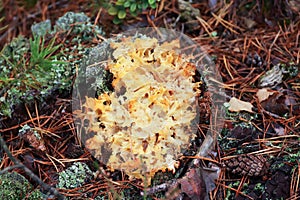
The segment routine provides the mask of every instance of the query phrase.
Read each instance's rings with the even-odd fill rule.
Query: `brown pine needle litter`
[[[131,179],[122,171],[111,171],[104,165],[98,162],[84,146],[76,131],[71,110],[71,95],[60,97],[54,96],[47,108],[39,102],[20,106],[12,119],[0,116],[0,142],[8,146],[0,149],[0,174],[13,171],[20,173],[30,180],[34,187],[50,193],[61,199],[63,195],[72,199],[104,197],[111,199],[120,199],[126,195],[142,199],[147,194],[150,199],[158,199],[174,195],[178,197],[184,192],[190,198],[200,190],[195,190],[189,193],[177,187],[190,173],[195,166],[192,161],[197,159],[199,167],[209,174],[211,169],[219,170],[218,178],[207,182],[216,185],[212,191],[204,191],[210,199],[266,199],[281,198],[291,200],[300,199],[300,134],[300,76],[299,72],[300,52],[300,17],[294,0],[276,1],[272,5],[246,1],[234,2],[218,1],[214,9],[203,1],[193,1],[192,6],[201,12],[191,20],[185,19],[178,7],[178,1],[161,0],[156,9],[146,9],[136,18],[130,17],[121,25],[115,25],[110,22],[114,18],[108,14],[106,9],[96,3],[91,5],[91,1],[82,0],[76,1],[59,1],[41,0],[32,6],[16,1],[3,0],[0,19],[0,37],[0,47],[19,35],[31,37],[31,24],[51,18],[52,23],[68,11],[83,12],[92,18],[93,24],[102,26],[108,35],[98,37],[104,40],[111,34],[116,34],[128,29],[150,26],[158,30],[159,27],[171,28],[188,35],[212,57],[223,82],[212,80],[215,84],[224,89],[223,93],[216,91],[213,95],[220,95],[228,101],[233,97],[244,102],[249,102],[253,107],[252,112],[243,111],[231,112],[227,110],[226,103],[222,108],[226,113],[223,130],[216,133],[215,145],[208,156],[184,156],[176,177],[169,177],[169,172],[155,176],[151,186],[145,188],[145,181],[140,179]],[[58,174],[77,162],[87,163],[95,175],[79,187],[66,189],[55,189],[59,181]],[[251,176],[250,170],[255,167],[247,166],[257,159],[262,159],[267,167],[263,169],[264,173],[257,176]],[[264,88],[275,92],[261,102],[256,95],[258,90]],[[202,140],[206,137],[208,125],[203,122],[198,126]],[[243,165],[232,165],[226,167],[230,161],[238,161],[242,161]],[[65,42],[66,38],[59,38],[66,48],[72,48]],[[27,126],[30,128],[23,134],[19,134],[19,130]],[[250,171],[244,172],[241,169],[244,165]],[[210,123],[217,124],[213,119],[209,119]],[[98,42],[95,38],[94,44]]]

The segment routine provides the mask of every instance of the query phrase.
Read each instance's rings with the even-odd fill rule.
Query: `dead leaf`
[[[263,89],[259,89],[256,94],[256,95],[258,98],[259,102],[265,101],[267,99],[275,93],[275,91],[271,91],[266,88],[261,88]]]
[[[245,142],[250,142],[254,140],[259,138],[260,136],[260,134],[252,127],[248,127],[236,126],[229,132],[227,137],[235,140],[236,145],[241,145]]]
[[[257,25],[257,23],[253,20],[249,18],[243,17],[242,18],[243,22],[246,26],[249,30],[250,29]]]
[[[233,52],[240,53],[238,52],[242,52],[241,51],[239,47],[235,47],[233,50]]]
[[[178,180],[177,184],[173,187],[169,189],[166,195],[167,199],[176,199],[181,196],[182,197],[183,195],[188,197],[188,199],[195,200],[200,200],[204,199],[207,194],[206,189],[205,182],[201,173],[201,170],[198,168],[191,168],[187,173],[185,176]]]
[[[232,112],[236,112],[245,111],[253,113],[253,110],[252,112],[253,105],[251,103],[240,100],[234,97],[232,97],[229,102],[229,106],[228,110]]]
[[[285,135],[285,130],[282,126],[278,124],[274,124],[273,126],[274,132],[275,130],[276,135],[280,136]]]
[[[216,181],[218,178],[221,172],[221,171],[220,167],[212,163],[211,162],[211,166],[208,168],[204,168],[200,169],[200,171],[202,174],[203,179],[205,183],[207,194],[212,191],[216,188]],[[210,198],[205,198],[208,199]]]
[[[286,114],[287,113],[291,114],[290,111],[291,109],[293,113],[294,112],[297,104],[295,100],[295,97],[292,96],[293,94],[290,95],[280,92],[275,91],[273,95],[269,96],[268,99],[262,102],[261,105],[266,111],[270,112],[279,116],[282,116]]]
[[[193,168],[195,169],[191,169],[184,178],[180,180],[181,187],[181,191],[188,195],[191,199],[202,199],[201,196],[205,196],[206,191],[204,182],[202,179],[201,172],[197,169]]]

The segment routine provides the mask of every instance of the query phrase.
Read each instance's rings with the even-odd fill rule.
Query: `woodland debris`
[[[256,95],[258,98],[259,102],[265,101],[267,99],[272,95],[276,92],[275,91],[271,91],[267,89],[269,88],[261,88],[263,89],[259,89],[256,94]]]
[[[252,112],[253,105],[251,103],[240,100],[234,97],[232,97],[229,102],[229,106],[228,110],[232,112],[237,112],[244,111],[251,112],[252,114],[253,110]]]
[[[224,165],[225,165],[227,170],[235,174],[252,176],[261,176],[266,174],[268,170],[269,166],[269,165],[266,159],[261,155],[250,154],[247,154],[243,155],[239,155],[236,157],[234,157],[224,161]]]
[[[268,71],[260,78],[259,83],[259,87],[270,87],[274,88],[275,87],[279,84],[282,83],[283,79],[283,70],[280,66],[280,64],[278,64],[273,67],[273,68]]]
[[[46,149],[44,141],[41,136],[39,132],[33,128],[32,128],[26,124],[26,125],[23,126],[22,129],[19,130],[19,133],[23,139],[27,142],[34,148],[38,150],[45,151]]]
[[[159,192],[166,191],[166,199],[181,199],[185,197],[195,200],[200,200],[209,198],[208,193],[214,189],[215,185],[214,180],[219,176],[219,170],[215,168],[202,169],[194,166],[181,178],[168,181],[164,183],[147,189],[146,192],[147,195],[151,195]],[[142,195],[146,195],[143,193],[142,191]]]
[[[257,94],[259,99],[261,98],[268,98],[261,101],[261,105],[264,110],[279,116],[284,116],[285,114],[294,115],[298,112],[299,114],[299,107],[296,101],[296,97],[292,94],[290,95],[285,92],[274,91],[272,92],[267,92],[263,94]],[[265,96],[263,97],[263,95],[267,95]],[[266,96],[269,95],[268,97]]]

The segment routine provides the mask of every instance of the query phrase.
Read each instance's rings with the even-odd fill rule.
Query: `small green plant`
[[[254,190],[260,193],[264,192],[265,189],[263,184],[261,183],[257,183],[254,188]]]
[[[237,182],[233,182],[229,183],[228,188],[226,191],[226,193],[225,200],[233,199],[232,198],[232,197],[234,194],[230,188],[234,188],[235,189],[239,186],[240,182],[241,181],[235,181]]]
[[[296,163],[294,164],[298,163],[296,162],[300,160],[300,152],[298,149],[298,152],[290,153],[288,155],[284,156],[284,160],[291,163]],[[291,148],[290,150],[286,150],[288,151],[292,151]]]
[[[30,44],[30,53],[31,51],[30,63],[31,67],[36,67],[42,70],[50,70],[53,65],[56,64],[64,64],[64,62],[60,61],[54,61],[57,55],[53,56],[53,53],[57,51],[60,47],[62,45],[54,45],[55,39],[54,37],[46,47],[44,44],[44,38],[42,38],[38,37],[33,40],[31,39],[29,40]]]
[[[150,8],[155,9],[157,6],[157,2],[161,1],[159,0],[118,0],[113,4],[109,4],[108,7],[108,13],[111,15],[115,16],[113,20],[114,23],[117,24],[121,23],[125,18],[128,12],[129,12],[131,16],[135,17],[144,10],[150,7]]]
[[[100,35],[104,34],[101,27],[95,26],[91,23],[89,18],[83,13],[76,13],[68,12],[56,21],[52,30],[50,20],[33,25],[32,29],[33,39],[28,39],[20,35],[19,37],[13,39],[10,43],[6,44],[0,52],[0,118],[4,116],[12,117],[12,114],[17,106],[24,104],[22,103],[32,104],[34,99],[39,102],[43,102],[54,94],[62,94],[71,91],[72,83],[72,79],[75,73],[75,69],[81,65],[82,59],[90,49],[92,39]],[[65,37],[65,43],[61,44],[56,41],[59,32],[60,37]],[[54,38],[48,40],[44,38]]]
[[[38,37],[33,40],[32,39],[28,40],[21,36],[16,38],[10,43],[6,45],[0,53],[0,88],[4,88],[0,90],[0,115],[9,116],[10,118],[14,108],[22,102],[26,103],[31,102],[35,98],[40,100],[46,96],[51,94],[51,91],[66,88],[67,83],[72,84],[69,76],[65,75],[65,71],[68,71],[67,62],[63,61],[58,58],[60,45],[55,45],[54,43],[55,39],[52,39],[46,46],[44,43],[44,39]]]

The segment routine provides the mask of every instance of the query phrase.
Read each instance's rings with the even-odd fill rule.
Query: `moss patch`
[[[15,172],[11,173],[8,173],[0,175],[0,199],[5,200],[17,200],[25,198],[27,195],[27,199],[33,200],[42,199],[43,199],[43,195],[39,190],[35,190],[29,195],[28,195],[31,191],[32,190],[32,186],[25,177]]]

